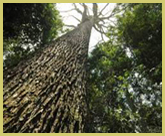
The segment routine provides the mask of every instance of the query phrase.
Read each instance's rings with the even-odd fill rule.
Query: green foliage
[[[88,69],[88,97],[87,99],[89,112],[88,115],[86,131],[89,132],[109,132],[113,133],[136,132],[162,132],[162,85],[161,86],[162,79],[162,63],[161,54],[162,50],[161,37],[161,4],[123,4],[122,7],[128,7],[125,12],[117,17],[117,23],[114,27],[110,27],[108,35],[110,36],[110,40],[106,43],[98,45],[89,58]]]
[[[123,43],[125,47],[127,47],[131,50],[132,54],[136,60],[136,65],[138,65],[143,64],[145,68],[146,72],[150,79],[152,78],[153,82],[161,83],[161,74],[162,68],[161,64],[162,58],[162,4],[138,4],[134,5],[130,4],[129,7],[122,16],[118,16],[117,23],[117,28],[116,26],[118,36],[118,40]]]
[[[9,63],[10,65],[17,64],[14,62],[19,62],[22,57],[22,59],[26,57],[27,57],[30,52],[30,51],[38,49],[43,46],[44,46],[49,43],[54,39],[57,37],[59,31],[61,31],[62,25],[63,25],[59,15],[59,13],[56,9],[54,4],[38,3],[4,3],[3,6],[3,49],[6,60],[5,59],[5,63],[6,67]],[[20,53],[18,56],[18,52],[21,52],[21,56]]]

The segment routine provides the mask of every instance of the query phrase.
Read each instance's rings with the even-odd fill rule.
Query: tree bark
[[[37,54],[29,60],[21,63],[16,67],[8,72],[4,72],[4,77],[3,86],[4,88],[3,93],[3,126],[4,132],[27,132],[31,133],[35,132],[42,133],[65,132],[67,133],[84,132],[84,121],[86,114],[86,103],[85,99],[86,95],[86,71],[85,69],[88,52],[88,47],[92,25],[91,21],[87,20],[72,31],[59,38],[49,46],[45,47],[43,51]]]

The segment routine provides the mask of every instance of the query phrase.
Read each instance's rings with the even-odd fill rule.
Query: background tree
[[[138,65],[143,64],[146,73],[149,77],[149,78],[153,80],[153,83],[157,82],[159,84],[162,80],[162,76],[161,78],[162,72],[162,4],[158,3],[156,4],[128,4],[128,10],[126,10],[124,14],[120,17],[118,17],[118,23],[117,28],[118,32],[117,33],[119,34],[118,39],[120,41],[124,44],[125,48],[129,48],[129,49],[132,54],[130,55],[134,56],[136,65]],[[113,32],[115,31],[109,31],[111,32],[109,33]],[[111,29],[113,29],[112,26]],[[133,12],[131,11],[134,10]]]
[[[120,4],[125,10],[124,14],[118,15],[116,24],[109,29],[109,36],[110,40],[106,43],[100,44],[97,47],[92,53],[89,59],[89,65],[88,94],[88,110],[89,108],[88,121],[86,127],[86,132],[158,132],[162,132],[162,90],[161,86],[162,78],[162,32],[161,27],[162,21],[161,8],[161,4]]]
[[[18,64],[20,60],[27,58],[29,56],[35,51],[41,47],[51,42],[57,37],[58,33],[62,26],[62,22],[60,18],[59,13],[56,9],[54,4],[50,4],[42,3],[44,4],[28,3],[4,3],[3,6],[3,53],[5,57],[4,61],[4,65],[5,67],[9,67],[14,66]]]

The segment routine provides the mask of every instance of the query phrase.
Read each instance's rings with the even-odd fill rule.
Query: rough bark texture
[[[49,46],[45,47],[43,51],[37,54],[31,59],[25,62],[20,63],[17,67],[13,69],[8,72],[4,72],[4,81],[3,85],[4,89],[3,94],[4,92],[3,99],[4,104],[3,113],[3,122],[4,132],[49,132],[83,132],[84,128],[84,118],[86,115],[86,104],[85,100],[86,92],[86,79],[85,81],[86,74],[85,65],[87,57],[89,40],[92,26],[92,24],[89,20],[80,25],[74,30],[61,37]]]

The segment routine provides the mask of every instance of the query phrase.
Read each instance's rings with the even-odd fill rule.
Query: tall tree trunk
[[[85,65],[87,57],[89,40],[92,26],[92,22],[88,20],[81,24],[77,28],[61,37],[49,46],[45,47],[43,51],[37,54],[31,59],[26,62],[20,64],[9,73],[4,72],[4,90],[3,103],[4,101],[3,122],[4,132],[71,132],[83,132],[84,128],[84,119],[86,115],[86,104],[85,100],[86,94],[86,74]]]

